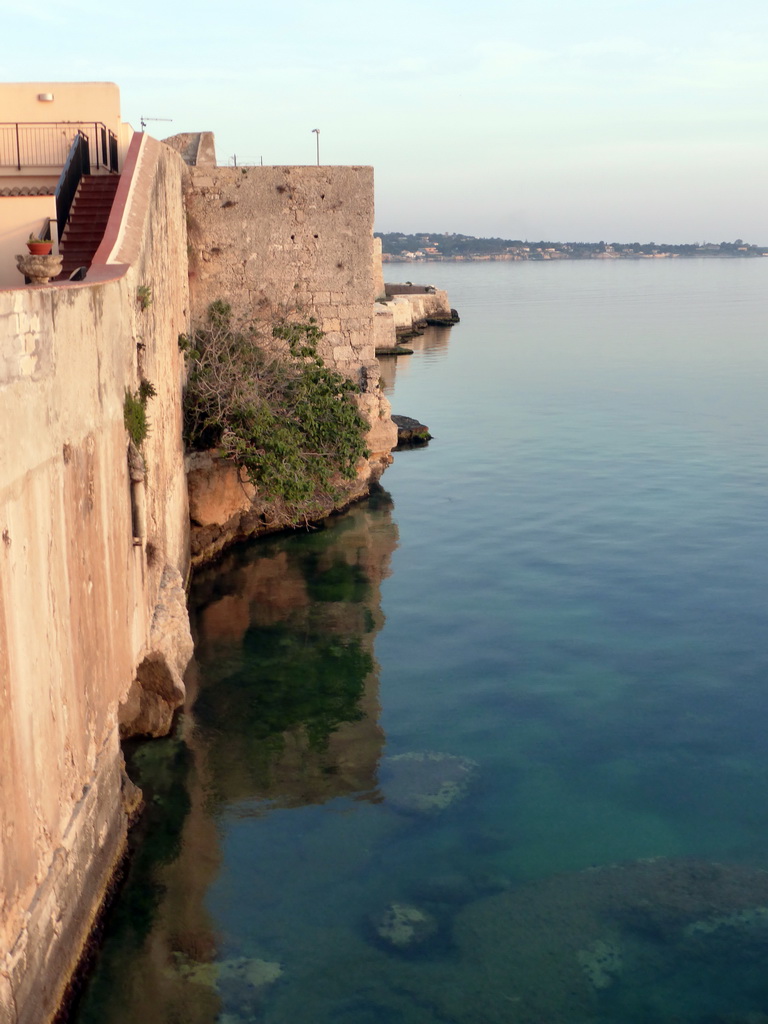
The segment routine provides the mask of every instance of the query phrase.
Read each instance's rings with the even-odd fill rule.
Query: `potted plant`
[[[42,239],[31,233],[26,244],[31,255],[50,255],[52,250],[52,241]]]

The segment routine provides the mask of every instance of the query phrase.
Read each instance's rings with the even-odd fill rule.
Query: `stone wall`
[[[220,298],[232,304],[234,316],[270,325],[282,318],[315,317],[325,335],[318,350],[326,363],[360,385],[359,405],[370,426],[366,444],[373,455],[359,467],[358,479],[345,497],[348,502],[365,494],[370,480],[391,460],[390,452],[396,443],[396,429],[391,421],[389,404],[380,389],[374,338],[374,307],[377,255],[373,235],[373,173],[371,167],[191,167],[187,203],[190,243],[190,287],[193,317],[202,320],[210,303]],[[192,459],[189,484],[193,523],[192,560],[205,562],[232,541],[268,529],[259,513],[258,496],[244,485],[234,467],[212,457]]]
[[[187,201],[190,229],[192,315],[201,319],[210,303],[222,297],[232,304],[235,315],[269,321],[296,313],[314,314],[326,336],[322,353],[328,364],[357,378],[361,366],[376,366],[370,338],[374,291],[373,268],[373,173],[370,167],[192,168]]]
[[[382,240],[378,237],[374,237],[374,263],[373,267],[374,285],[374,298],[377,302],[386,298],[386,286],[384,281],[382,255]]]
[[[182,584],[188,561],[180,402],[183,367],[176,337],[187,328],[188,299],[181,160],[156,142],[138,139],[122,192],[112,250],[85,282],[0,290],[0,432],[5,439],[0,456],[0,1020],[5,1024],[43,1024],[54,1015],[124,847],[129,813],[136,803],[135,789],[124,779],[119,741],[119,706],[132,692],[138,707],[158,704],[158,691],[178,683],[191,648]],[[144,450],[145,476],[141,495],[132,494],[123,411],[125,388],[134,390],[143,374],[158,391],[150,406],[151,433]],[[139,285],[152,287],[152,303],[143,311],[136,298]],[[136,539],[136,502],[140,498],[144,534]],[[148,702],[135,689],[143,677],[151,696]]]

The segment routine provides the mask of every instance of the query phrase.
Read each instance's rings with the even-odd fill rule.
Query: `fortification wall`
[[[321,353],[328,364],[352,377],[360,377],[360,367],[376,367],[370,338],[374,296],[373,173],[370,167],[245,167],[241,168],[192,168],[187,200],[191,243],[191,289],[193,317],[202,318],[211,301],[222,298],[230,303],[236,316],[271,321],[298,313],[316,316],[325,336]]]
[[[193,317],[202,321],[211,302],[221,298],[231,304],[235,317],[271,324],[282,318],[315,317],[325,335],[318,350],[326,363],[360,385],[359,407],[371,426],[366,441],[372,457],[360,466],[358,478],[346,497],[348,501],[366,494],[370,480],[391,460],[390,451],[398,441],[388,402],[381,392],[374,340],[374,299],[377,287],[377,255],[373,234],[373,172],[371,167],[226,167],[191,167],[187,198],[190,245],[190,286]],[[196,457],[190,463],[189,486],[193,521],[192,542],[193,560],[205,561],[231,541],[266,529],[258,511],[258,495],[244,486],[235,468],[211,457]]]
[[[374,263],[373,267],[374,283],[374,297],[377,302],[386,298],[386,286],[384,281],[382,255],[382,240],[378,237],[374,237]]]
[[[135,790],[124,778],[118,718],[128,732],[140,721],[143,676],[153,704],[152,688],[176,688],[191,648],[182,584],[188,561],[180,401],[183,368],[176,337],[186,329],[188,304],[181,159],[146,139],[133,154],[132,173],[124,179],[119,224],[103,263],[82,283],[0,290],[0,495],[0,1020],[5,1024],[44,1024],[55,1013],[125,844],[128,817],[137,800]],[[145,446],[144,535],[137,544],[123,409],[125,388],[135,389],[143,374],[158,391],[149,408],[152,431]],[[151,285],[153,302],[143,311],[137,300],[137,287]],[[133,693],[136,715],[118,712]]]

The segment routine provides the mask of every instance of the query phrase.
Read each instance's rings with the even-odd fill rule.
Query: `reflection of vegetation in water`
[[[350,565],[341,558],[337,558],[329,568],[322,570],[318,568],[316,556],[311,555],[305,559],[305,576],[309,594],[312,599],[322,602],[346,602],[359,603],[366,599],[369,589],[369,584],[366,574],[356,565]]]
[[[138,953],[154,924],[157,912],[165,893],[165,887],[158,881],[156,869],[175,860],[179,852],[183,823],[189,811],[190,802],[186,783],[191,761],[190,753],[185,743],[176,737],[144,741],[131,741],[124,746],[129,775],[143,789],[145,809],[141,819],[129,836],[131,857],[125,884],[106,921],[103,950],[85,993],[77,1020],[79,1024],[103,1024],[105,1007],[111,1005],[128,961]]]
[[[274,753],[282,747],[281,734],[296,729],[304,730],[311,749],[323,750],[330,736],[342,723],[358,721],[362,716],[359,705],[366,677],[372,668],[372,657],[361,648],[359,641],[319,632],[302,635],[282,627],[250,629],[243,640],[245,668],[240,672],[204,689],[195,705],[195,715],[200,727],[226,733],[227,745],[237,744],[239,756],[248,756],[244,748],[250,748],[250,759],[263,761],[264,753]]]
[[[247,590],[249,574],[265,605],[281,620],[276,623],[268,612],[259,626],[252,625],[237,642],[237,661],[224,668],[221,661],[202,666],[203,685],[193,713],[207,747],[209,762],[222,798],[241,796],[271,787],[279,776],[290,789],[289,774],[299,771],[297,756],[306,770],[330,773],[334,766],[324,761],[331,735],[343,724],[359,722],[365,717],[360,706],[373,663],[364,638],[375,630],[375,617],[367,603],[371,597],[371,581],[364,562],[360,565],[359,544],[368,543],[366,530],[359,537],[359,516],[351,514],[304,534],[278,538],[242,550],[239,585]],[[262,557],[272,567],[284,549],[290,550],[290,570],[286,570],[284,589],[258,570]],[[217,595],[207,586],[197,610],[215,605]],[[276,588],[275,603],[270,606],[270,591]],[[303,760],[306,754],[322,756]]]

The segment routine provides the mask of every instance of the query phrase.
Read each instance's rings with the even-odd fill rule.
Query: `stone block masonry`
[[[314,315],[326,336],[320,351],[329,366],[359,379],[362,367],[377,375],[372,340],[374,290],[373,174],[372,167],[345,167],[287,167],[193,168],[187,198],[191,252],[190,267],[193,318],[203,318],[209,304],[219,298],[231,303],[235,317],[273,322],[283,316]]]

